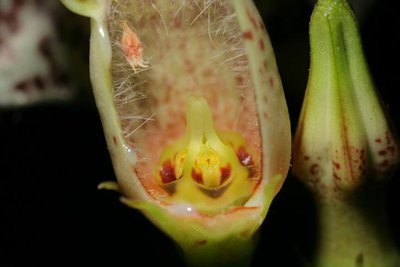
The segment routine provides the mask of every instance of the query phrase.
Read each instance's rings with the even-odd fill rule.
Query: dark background
[[[126,207],[119,202],[117,193],[97,190],[96,186],[102,181],[115,179],[97,111],[89,99],[87,103],[47,104],[31,107],[0,110],[0,266],[16,266],[19,262],[23,266],[80,266],[88,264],[112,266],[142,266],[145,261],[148,265],[181,266],[182,262],[173,243],[139,212]],[[299,266],[308,260],[315,237],[315,213],[312,199],[309,193],[297,179],[289,174],[282,190],[274,200],[260,232],[260,242],[254,258],[254,266]],[[306,0],[258,0],[257,4],[266,24],[275,52],[289,108],[293,132],[296,125],[307,80],[309,63],[308,24],[313,4]],[[388,0],[353,1],[360,23],[365,52],[378,88],[397,128],[400,128],[398,99],[394,96],[400,85],[399,64],[399,16]],[[395,239],[400,244],[399,220],[397,204],[400,200],[399,170],[388,185],[389,217]]]

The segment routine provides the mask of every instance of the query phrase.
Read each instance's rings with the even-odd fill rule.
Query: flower
[[[180,245],[194,264],[237,262],[241,258],[249,256],[253,248],[252,237],[263,221],[272,200],[282,186],[288,171],[291,147],[290,124],[284,95],[272,48],[263,23],[252,1],[205,1],[196,4],[190,1],[87,1],[63,0],[67,8],[92,18],[91,55],[91,78],[96,101],[120,190],[125,204],[140,210],[155,224]],[[115,183],[102,183],[101,188],[116,188]]]

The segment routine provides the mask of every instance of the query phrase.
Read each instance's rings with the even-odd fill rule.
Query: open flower
[[[91,52],[90,61],[92,82],[97,105],[124,203],[140,210],[153,222],[176,241],[195,265],[235,262],[240,265],[240,260],[250,255],[253,247],[251,238],[263,221],[273,198],[279,190],[288,172],[290,153],[290,128],[286,104],[272,48],[263,23],[252,1],[88,1],[63,0],[64,4],[73,11],[92,18]],[[102,187],[114,187],[106,183]]]

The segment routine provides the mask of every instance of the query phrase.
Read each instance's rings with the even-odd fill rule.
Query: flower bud
[[[310,25],[311,66],[307,88],[296,135],[294,148],[293,171],[295,175],[306,181],[311,186],[322,188],[339,188],[343,190],[350,190],[363,184],[369,179],[385,180],[397,165],[399,160],[398,149],[398,144],[374,85],[363,52],[358,26],[353,13],[347,1],[343,0],[330,1],[326,0],[320,0],[317,4],[312,15]]]

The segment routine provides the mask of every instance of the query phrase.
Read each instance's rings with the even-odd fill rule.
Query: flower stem
[[[340,193],[331,193],[317,199],[319,216],[319,241],[315,257],[315,266],[320,267],[335,267],[340,266],[345,267],[349,266],[362,267],[368,266],[385,267],[391,267],[400,266],[400,255],[395,245],[391,235],[387,217],[385,191],[381,186],[373,187],[368,188],[363,188],[357,192],[353,192],[351,196]]]
[[[205,267],[203,266],[212,267],[247,267],[252,266],[251,264],[253,253],[257,242],[256,233],[254,236],[242,238],[243,237],[232,237],[223,241],[207,242],[207,243],[199,241],[196,246],[183,247],[184,256],[188,266],[195,267]]]

